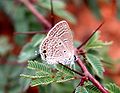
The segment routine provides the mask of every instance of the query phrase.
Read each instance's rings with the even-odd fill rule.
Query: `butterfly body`
[[[73,40],[72,34],[69,32],[71,31],[66,21],[61,21],[55,25],[48,33],[46,37],[42,42],[40,46],[40,49],[39,49],[42,59],[46,61],[49,64],[55,64],[59,63],[66,64],[70,64],[72,60],[73,62],[74,58],[74,55]]]

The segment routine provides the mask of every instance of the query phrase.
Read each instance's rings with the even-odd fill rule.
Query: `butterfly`
[[[49,64],[56,64],[60,63],[65,64],[72,64],[70,63],[74,61],[74,52],[73,41],[73,37],[71,33],[71,30],[67,22],[65,21],[61,21],[57,23],[48,33],[46,37],[42,42],[40,45],[39,49],[40,55],[41,53],[41,58],[47,62]]]

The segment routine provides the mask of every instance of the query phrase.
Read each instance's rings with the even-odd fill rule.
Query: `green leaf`
[[[17,34],[19,35],[15,35],[14,38],[16,44],[20,46],[22,46],[26,44],[26,41],[27,35],[23,34]],[[21,43],[21,41],[22,41],[22,42]]]
[[[101,32],[96,32],[90,39],[86,44],[85,47],[86,50],[98,48],[103,48],[101,47],[106,46],[112,44],[112,42],[104,42],[100,40],[99,41],[100,33]]]
[[[33,69],[40,72],[40,71],[46,73],[47,74],[51,74],[52,73],[50,67],[49,69],[48,65],[41,63],[40,63],[36,61],[28,61],[28,68]]]
[[[69,12],[65,10],[59,9],[57,11],[57,9],[53,12],[55,12],[55,14],[65,19],[74,24],[76,23],[76,20],[74,15]]]
[[[99,39],[100,33],[101,32],[96,32],[90,39],[90,40],[86,43],[85,48],[88,49],[90,48],[95,45],[93,44]]]
[[[68,75],[65,74],[61,72],[57,72],[55,79],[56,82],[65,82],[71,80],[75,79],[74,78],[74,76]]]
[[[46,75],[42,76],[36,75],[32,76],[34,75],[28,75],[22,74],[19,76],[26,78],[36,79],[39,78],[46,77]]]
[[[113,65],[115,63],[114,60],[110,57],[110,55],[109,55],[109,46],[108,47],[105,47],[97,51],[99,52],[101,58],[100,58],[102,60],[102,62],[105,65],[105,67],[108,67],[108,68],[113,68]],[[99,51],[100,51],[100,52]]]
[[[31,81],[31,79],[29,78],[25,79],[27,78],[20,78],[20,84],[22,87],[23,92],[24,91],[28,89]]]
[[[75,93],[89,93],[86,89],[86,88],[82,86],[78,86],[76,89]]]
[[[18,32],[25,32],[29,31],[29,26],[27,20],[25,20],[17,22],[13,25],[15,26],[15,30]]]
[[[48,84],[52,82],[54,82],[54,78],[47,76],[49,77],[44,77],[37,79],[32,80],[31,85],[31,86],[35,86],[44,84]]]
[[[86,85],[85,87],[88,92],[91,93],[101,93],[99,89],[95,86],[91,85]]]
[[[90,7],[97,19],[101,19],[102,17],[100,13],[100,10],[98,4],[96,0],[87,0],[88,4],[89,8]]]
[[[69,21],[70,21],[70,22],[75,24],[76,22],[75,16],[69,12],[65,10],[65,3],[62,1],[53,1],[53,8],[54,12],[56,15],[61,17]],[[39,4],[40,6],[45,8],[51,10],[51,7],[50,0],[45,0],[47,1],[43,0],[39,0]]]
[[[40,46],[40,44],[45,37],[45,35],[41,34],[36,34],[38,35],[34,35],[32,39],[31,44],[34,46],[32,47],[37,47],[39,44]]]
[[[106,87],[110,93],[120,93],[120,87],[116,86],[118,85],[111,83],[110,84],[106,84]]]
[[[57,76],[57,80],[54,80],[59,83],[61,82],[65,82],[71,80],[75,79],[74,78],[73,76],[67,76],[63,77],[59,76],[58,78]],[[55,77],[55,79],[56,79],[56,78]]]
[[[12,20],[15,30],[15,31],[20,32],[24,32],[29,31],[29,25],[28,21],[26,17],[26,12],[25,7],[21,6],[16,6],[13,1],[9,0],[6,1],[8,2],[3,2],[3,8],[7,14],[8,16],[9,14],[9,16]],[[16,43],[19,45],[23,45],[25,42],[25,38],[26,40],[27,35],[16,35],[15,38]]]
[[[99,59],[100,58],[98,58],[95,56],[91,54],[87,54],[86,57],[89,63],[90,63],[94,70],[97,76],[100,76],[98,77],[103,78],[103,75],[104,69]]]
[[[60,64],[59,63],[56,67],[56,69],[63,73],[64,73],[68,75],[74,76],[74,72]]]
[[[23,74],[25,75],[32,75],[30,76],[34,75],[33,76],[35,75],[35,71],[30,69],[24,68],[23,72],[22,73],[21,75],[20,73],[21,78],[20,76],[20,83],[22,85],[24,92],[27,88],[28,89],[29,86],[31,81],[31,78],[27,78],[21,76]]]
[[[35,52],[36,50],[37,52],[38,48],[32,46],[31,43],[27,43],[23,48],[21,52],[20,53],[18,61],[20,62],[24,62],[28,60],[29,59],[35,58],[36,57]]]
[[[88,43],[87,42],[88,45],[98,40],[100,36],[100,31],[97,31],[90,39]]]
[[[13,78],[18,77],[23,70],[23,67],[21,66],[16,66],[18,65],[14,66],[10,66],[10,68],[8,67],[5,68],[8,73],[8,74],[10,78],[15,79]],[[8,68],[9,68],[9,69],[8,70]],[[9,71],[10,72],[8,72],[8,71]],[[6,74],[7,74],[7,73],[6,72]]]
[[[100,57],[100,55],[99,50],[94,49],[90,49],[86,52],[88,53],[96,56],[96,57]]]
[[[55,10],[58,9],[65,8],[65,3],[62,1],[56,0],[51,2],[53,2],[53,7]],[[39,0],[38,2],[40,6],[41,6],[47,9],[51,10],[51,7],[50,0]]]
[[[17,85],[14,86],[9,89],[9,93],[21,93],[22,92],[21,87],[21,86],[17,84]]]
[[[36,71],[32,68],[33,69],[30,68],[29,70],[29,66],[26,70],[27,70],[27,73],[20,74],[21,77],[33,79],[45,77],[47,77],[51,75],[49,74],[44,73],[46,72]],[[28,71],[29,71],[29,72],[28,73]],[[33,73],[34,73],[34,74],[33,75]]]
[[[2,56],[6,55],[9,51],[11,51],[13,47],[12,46],[8,41],[8,38],[5,36],[0,36],[0,55]]]
[[[0,93],[4,93],[4,88],[0,88]]]
[[[112,44],[112,42],[105,42],[105,43],[99,40],[99,41],[91,43],[92,44],[87,45],[87,49],[90,49],[101,48],[104,46]]]
[[[46,73],[39,71],[41,72],[37,71],[35,75],[43,77],[46,76],[51,75]]]
[[[30,59],[32,59],[36,57],[37,55],[36,56],[36,51],[38,51],[38,46],[42,41],[44,39],[45,35],[43,35],[37,34],[39,35],[36,35],[33,37],[31,42],[26,44],[23,48],[21,52],[20,53],[18,61],[20,62],[24,62]]]
[[[1,87],[6,85],[7,83],[7,79],[4,71],[5,67],[4,65],[0,65],[0,80],[1,82],[0,83]]]
[[[40,63],[36,61],[29,61],[28,64],[28,68],[27,66],[28,70],[30,70],[28,69],[35,71],[34,74],[33,76],[33,74],[25,73],[21,74],[21,76],[25,78],[29,78],[32,79],[32,84],[31,82],[32,86],[34,86],[44,84],[48,84],[54,81],[55,82],[63,82],[74,79],[74,73],[70,70],[69,69],[64,67],[64,66],[61,65],[57,66],[57,70],[60,70],[56,73],[57,72],[52,72],[50,66],[48,64]]]

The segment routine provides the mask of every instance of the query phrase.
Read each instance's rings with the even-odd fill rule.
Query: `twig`
[[[62,64],[63,63],[58,63],[61,65],[65,67],[66,68],[67,68],[77,74],[81,76],[86,76],[84,74],[76,71],[77,70],[72,69],[67,66]]]
[[[40,23],[42,22],[44,25],[50,29],[51,28],[51,24],[38,12],[35,8],[32,3],[29,2],[29,0],[18,0],[25,5],[37,18]]]
[[[78,51],[82,46],[86,44],[91,37],[97,32],[104,23],[104,20],[95,30],[83,43],[78,47],[77,46]]]
[[[91,75],[85,66],[79,58],[76,59],[77,64],[81,67],[81,69],[85,75],[88,79],[89,80],[103,93],[109,93],[96,79]]]
[[[50,3],[51,1],[50,5],[51,3],[51,18],[52,28],[54,25],[54,10],[53,5],[53,1],[51,0]]]

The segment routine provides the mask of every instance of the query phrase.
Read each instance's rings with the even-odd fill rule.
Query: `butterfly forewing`
[[[70,63],[70,60],[74,61],[73,60],[74,53],[73,44],[73,38],[70,32],[71,31],[66,21],[62,21],[58,23],[49,31],[49,32],[47,36],[43,41],[40,46],[40,52],[42,59],[47,61],[47,63],[52,64],[61,63],[65,64],[68,63],[66,64]]]
[[[66,21],[62,21],[58,23],[49,31],[48,36],[49,37],[56,37],[60,39],[72,53],[74,53],[73,48],[73,38],[71,32],[71,30],[67,22]]]

